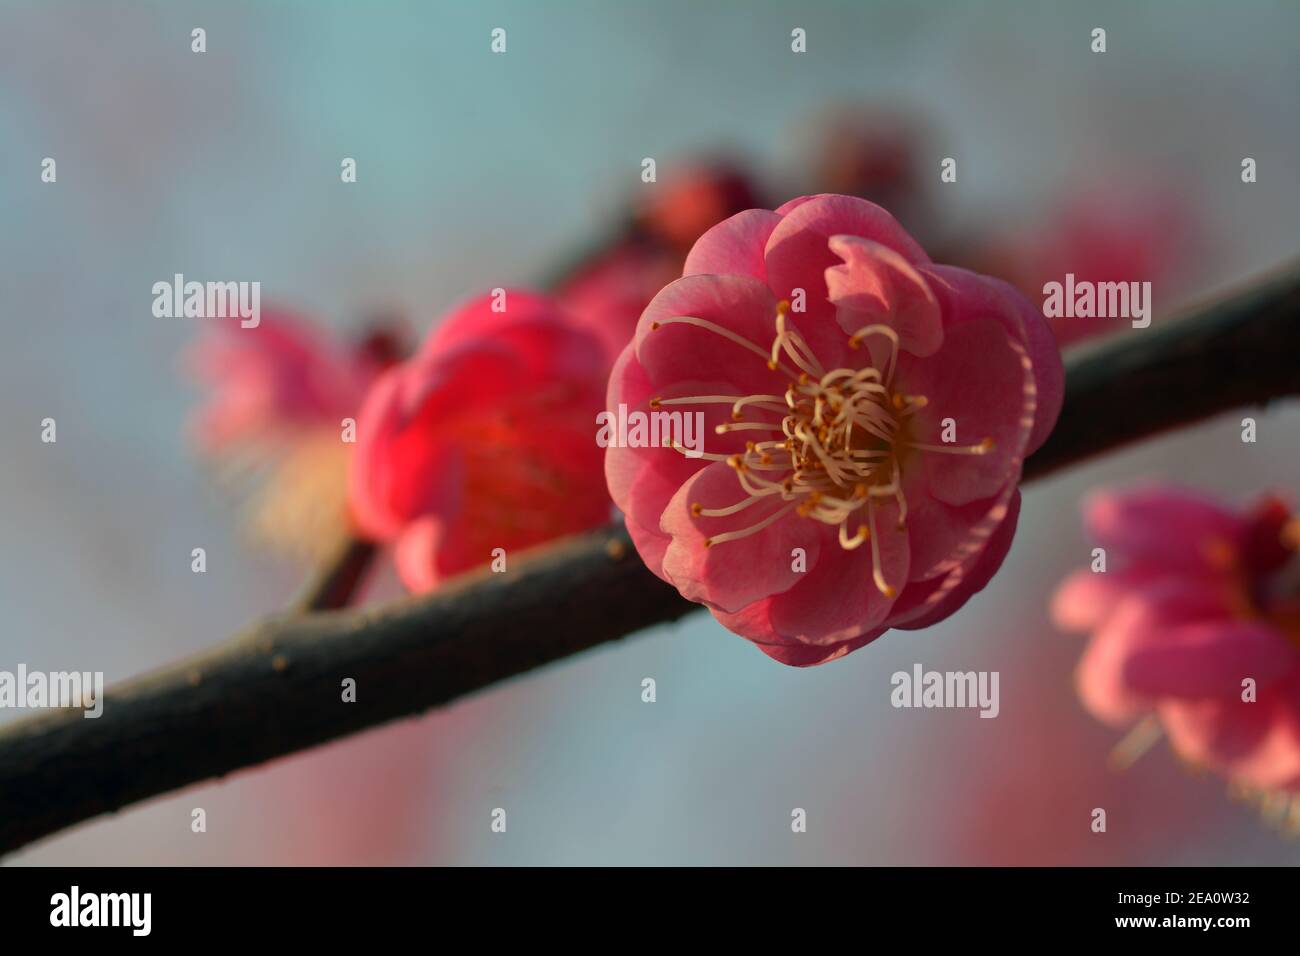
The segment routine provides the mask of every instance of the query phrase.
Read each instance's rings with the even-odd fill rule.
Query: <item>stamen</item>
[[[1147,716],[1136,725],[1112,751],[1107,761],[1113,770],[1126,770],[1135,764],[1162,736],[1163,730],[1158,720],[1153,716]]]
[[[719,462],[728,461],[731,456],[723,454],[702,452],[694,452],[675,440],[671,440],[669,447],[688,457],[706,461],[712,461]]]
[[[847,518],[840,524],[839,531],[839,542],[842,548],[846,550],[852,550],[856,548],[867,541],[869,537],[869,531],[867,525],[863,524],[859,525],[856,534],[851,538],[847,538],[846,532],[848,523]]]
[[[871,498],[867,498],[867,507],[869,538],[871,546],[873,580],[880,592],[888,599],[894,598],[897,593],[893,587],[886,583],[883,577],[879,550],[878,537],[876,533],[874,504]]]
[[[772,346],[771,359],[774,363],[783,348],[799,368],[809,375],[820,378],[824,375],[824,371],[807,343],[797,331],[786,327],[786,312],[778,308],[776,321],[777,333]]]
[[[693,515],[707,517],[725,517],[739,512],[766,497],[769,493],[752,495],[733,505],[722,508],[712,509],[704,508],[699,502],[691,504],[691,511]]]
[[[938,445],[925,443],[909,442],[907,447],[915,448],[919,450],[952,454],[973,455],[984,455],[994,449],[995,444],[992,438],[986,437],[978,445],[966,446]]]
[[[892,382],[899,349],[899,338],[897,334],[891,327],[881,324],[873,324],[864,327],[851,335],[849,339],[850,348],[856,349],[860,347],[861,343],[866,336],[873,334],[883,335],[891,344],[891,350],[887,373],[885,377],[885,382]]]
[[[769,368],[779,369],[788,375],[795,376],[795,372],[778,363],[773,364],[769,359],[768,353],[753,343],[741,336],[729,330],[710,321],[691,316],[677,316],[651,322],[651,331],[655,331],[664,326],[674,324],[683,324],[701,328],[719,335],[749,351],[768,362]]]
[[[779,509],[771,515],[754,525],[744,529],[725,533],[704,539],[703,545],[707,548],[717,544],[740,539],[758,533],[794,509],[796,505],[792,503]]]

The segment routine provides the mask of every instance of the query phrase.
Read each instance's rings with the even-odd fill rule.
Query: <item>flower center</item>
[[[883,369],[873,366],[869,350],[864,367],[825,369],[803,336],[787,322],[791,303],[783,301],[777,305],[774,340],[768,351],[727,329],[697,317],[677,316],[651,324],[652,331],[669,324],[688,324],[717,334],[765,360],[769,369],[788,376],[783,393],[730,396],[717,395],[651,399],[650,406],[730,403],[732,421],[716,427],[717,434],[750,430],[757,437],[746,442],[745,452],[729,455],[704,454],[705,459],[724,461],[734,469],[745,498],[732,505],[715,509],[692,503],[693,515],[725,518],[766,499],[778,499],[786,504],[752,526],[705,538],[705,547],[737,540],[758,533],[789,513],[839,527],[839,545],[848,551],[870,542],[874,584],[888,598],[898,593],[883,577],[876,526],[878,499],[893,499],[898,507],[897,528],[904,528],[908,510],[902,480],[905,461],[913,451],[982,456],[994,447],[989,437],[971,447],[915,441],[912,416],[928,404],[925,395],[910,395],[893,387],[899,346],[898,334],[886,324],[869,324],[848,337],[848,345],[856,351],[868,337],[877,336],[889,344],[889,357]],[[760,422],[745,419],[747,408],[769,413]],[[779,424],[770,420],[776,414],[782,415]]]
[[[1239,618],[1262,619],[1280,630],[1293,645],[1300,647],[1300,517],[1291,516],[1279,499],[1267,498],[1255,509],[1242,541],[1235,542],[1217,538],[1210,542],[1207,553],[1210,560],[1232,576],[1233,583],[1230,594],[1231,605]]]

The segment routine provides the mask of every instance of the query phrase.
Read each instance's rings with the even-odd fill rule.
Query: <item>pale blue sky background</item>
[[[181,437],[196,397],[175,370],[194,325],[150,316],[151,283],[174,274],[261,279],[264,294],[340,323],[377,305],[398,305],[428,324],[448,302],[485,287],[528,280],[595,234],[638,181],[641,157],[672,161],[724,146],[750,158],[769,184],[798,183],[801,121],[835,97],[911,106],[933,130],[932,158],[958,157],[959,181],[934,196],[944,226],[967,231],[1022,215],[1063,189],[1117,179],[1177,191],[1207,218],[1215,252],[1197,280],[1207,290],[1294,256],[1300,243],[1298,7],[1292,2],[1030,3],[244,3],[4,2],[0,12],[0,668],[103,669],[112,681],[205,646],[289,601],[303,573],[241,546],[228,505]],[[54,839],[16,858],[29,863],[293,863],[338,837],[338,815],[317,831],[302,824],[337,786],[357,799],[350,824],[379,861],[473,863],[989,863],[969,835],[1007,833],[1001,851],[1025,862],[1230,863],[1294,861],[1295,851],[1226,799],[1219,781],[1188,776],[1161,750],[1120,779],[1098,770],[1096,792],[1070,790],[1048,770],[995,814],[975,793],[1019,758],[1023,734],[1058,724],[1086,743],[1068,760],[1099,768],[1115,736],[1080,711],[1068,675],[1081,643],[1050,630],[1043,606],[1052,585],[1087,554],[1078,530],[1077,497],[1095,482],[1164,475],[1240,496],[1267,482],[1300,488],[1300,414],[1285,408],[1262,415],[1259,445],[1243,447],[1230,420],[1110,458],[1029,491],[1014,552],[993,585],[963,613],[928,632],[894,634],[832,666],[801,671],[779,667],[701,615],[485,693],[407,730],[395,752],[423,780],[393,848],[367,829],[383,824],[392,762],[367,763],[385,732],[153,803]],[[892,710],[888,675],[917,661],[930,668],[1001,670],[1003,716]],[[1093,806],[1121,800],[1109,833],[1063,860],[1051,848],[1075,844]],[[1016,802],[1059,807],[1059,819],[1027,841]],[[492,57],[487,38],[495,25],[508,29],[509,53]],[[1110,35],[1105,57],[1088,52],[1088,32],[1100,24]],[[509,834],[488,833],[491,807],[509,808]],[[358,158],[359,183],[339,184],[340,157]],[[809,809],[809,833],[789,833],[790,807]],[[1258,158],[1259,183],[1240,184],[1241,156]],[[39,183],[41,157],[58,159],[58,185]],[[58,419],[58,445],[38,442],[42,417]],[[210,572],[190,573],[189,550],[208,548]],[[189,833],[192,806],[208,809],[209,833]],[[808,54],[789,53],[791,27],[808,30]],[[658,679],[659,703],[640,703],[641,677]],[[208,29],[208,54],[189,52],[192,27]],[[1056,701],[1045,715],[1027,700]]]

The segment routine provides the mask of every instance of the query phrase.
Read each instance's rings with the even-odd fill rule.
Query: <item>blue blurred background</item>
[[[305,571],[247,546],[226,499],[184,436],[198,396],[176,367],[200,320],[154,319],[150,285],[173,275],[260,279],[264,293],[341,327],[374,308],[400,308],[424,328],[453,300],[488,287],[528,282],[603,232],[639,188],[641,158],[656,157],[661,177],[680,160],[721,149],[744,159],[777,203],[805,189],[809,119],[832,102],[871,102],[914,116],[928,133],[918,160],[933,218],[944,237],[982,236],[1049,213],[1063,194],[1164,193],[1202,223],[1202,255],[1176,297],[1188,299],[1258,273],[1298,251],[1300,10],[1294,2],[996,3],[377,3],[53,2],[0,4],[0,668],[102,669],[111,683],[204,647],[289,602]],[[1242,445],[1237,415],[1108,458],[1028,489],[1019,534],[1002,573],[963,613],[928,631],[895,633],[826,668],[780,667],[702,614],[543,670],[434,713],[170,796],[55,837],[12,858],[14,863],[887,864],[1231,864],[1292,862],[1297,852],[1210,778],[1192,774],[1160,747],[1123,775],[1104,768],[1117,735],[1082,712],[1070,682],[1082,640],[1053,632],[1044,605],[1058,579],[1088,558],[1078,519],[1078,497],[1097,483],[1164,476],[1241,499],[1265,486],[1300,489],[1300,413],[1284,406],[1260,413],[1259,443]],[[912,666],[1001,671],[1001,715],[891,709],[889,675]],[[939,158],[958,158],[958,183],[938,183]],[[358,159],[358,184],[339,185],[341,157]],[[1109,832],[1090,833],[1091,808],[1108,808]],[[489,31],[508,30],[508,53],[489,54]],[[40,444],[39,422],[57,418],[58,444]],[[1240,182],[1241,157],[1258,159],[1259,182]],[[207,548],[208,574],[190,573],[190,550]],[[190,53],[190,29],[206,28],[208,53]],[[1108,53],[1088,51],[1094,26],[1108,30]],[[791,807],[808,810],[808,833],[791,833]],[[58,159],[57,185],[38,178],[44,156]],[[508,833],[489,831],[492,808],[508,809]],[[790,53],[791,28],[807,30],[808,53]],[[641,678],[657,679],[658,703],[641,703]],[[207,810],[207,833],[190,832],[192,808]],[[1157,322],[1173,302],[1156,286]]]

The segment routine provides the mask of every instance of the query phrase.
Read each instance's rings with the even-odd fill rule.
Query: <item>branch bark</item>
[[[510,573],[467,575],[432,595],[368,610],[340,610],[277,616],[193,658],[110,688],[99,719],[84,719],[81,711],[55,711],[0,726],[0,853],[130,804],[449,702],[460,696],[695,610],[642,565],[621,526],[613,526],[512,559]],[[1300,392],[1300,264],[1178,320],[1110,341],[1068,360],[1065,408],[1051,439],[1026,463],[1025,481],[1040,478],[1098,453],[1228,410]],[[354,570],[366,566],[368,548],[354,542],[299,607],[328,607],[355,584]],[[356,702],[343,702],[342,683],[356,680]]]

